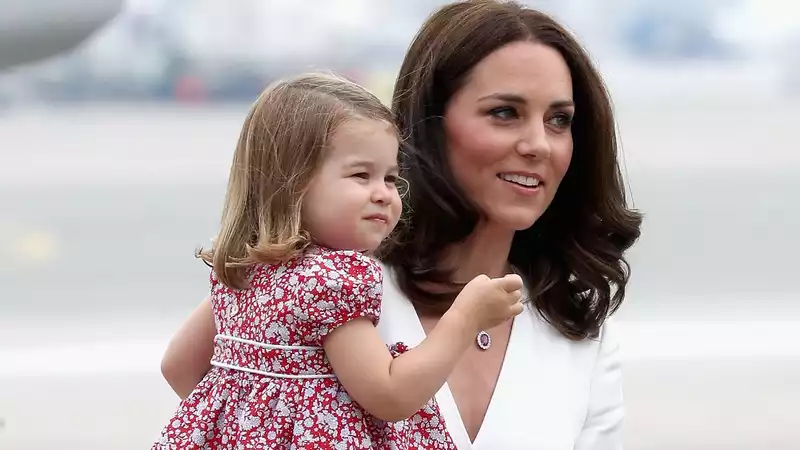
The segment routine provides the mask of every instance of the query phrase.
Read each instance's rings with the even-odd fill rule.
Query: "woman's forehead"
[[[489,54],[473,68],[462,90],[475,100],[498,95],[515,96],[527,99],[545,97],[553,101],[568,101],[572,99],[572,78],[565,60],[557,50],[539,43],[523,41],[506,45]]]

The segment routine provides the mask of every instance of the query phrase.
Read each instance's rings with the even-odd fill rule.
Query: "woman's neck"
[[[513,230],[505,229],[483,223],[479,223],[467,239],[461,243],[455,244],[448,249],[445,261],[446,265],[454,270],[454,282],[466,283],[479,274],[484,274],[490,277],[499,277],[510,273],[508,258],[514,234]]]

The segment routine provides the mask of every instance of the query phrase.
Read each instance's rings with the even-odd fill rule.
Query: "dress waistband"
[[[306,379],[331,378],[335,377],[322,347],[314,346],[284,345],[267,344],[218,333],[214,339],[215,343],[214,354],[211,362],[212,366],[252,373],[275,378]]]

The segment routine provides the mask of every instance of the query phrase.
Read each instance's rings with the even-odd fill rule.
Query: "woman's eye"
[[[574,118],[570,115],[565,113],[559,113],[552,116],[548,122],[549,124],[559,128],[565,129],[570,127]]]
[[[514,119],[519,117],[516,109],[512,107],[499,107],[488,111],[491,116],[501,120],[509,120]]]

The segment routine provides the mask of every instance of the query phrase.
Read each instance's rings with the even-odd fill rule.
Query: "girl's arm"
[[[188,396],[211,368],[211,360],[214,348],[214,338],[217,332],[212,310],[210,298],[206,298],[193,312],[172,339],[163,357],[161,364],[161,371],[165,379],[177,395],[182,399]]]
[[[353,320],[335,329],[325,338],[323,345],[330,363],[339,380],[351,397],[372,415],[382,420],[393,422],[408,418],[430,400],[441,387],[468,346],[473,342],[478,331],[475,326],[455,309],[451,309],[440,320],[435,328],[419,346],[395,358],[391,356],[372,321],[364,317]]]

